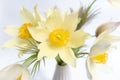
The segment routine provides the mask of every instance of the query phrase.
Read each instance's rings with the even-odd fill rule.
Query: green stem
[[[55,58],[56,60],[58,65],[63,66],[67,64],[59,57],[59,55]]]

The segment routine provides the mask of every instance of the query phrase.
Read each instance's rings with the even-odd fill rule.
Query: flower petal
[[[47,42],[45,42],[41,43],[38,47],[39,50],[40,48],[40,50],[38,54],[38,59],[41,59],[43,57],[51,58],[55,58],[58,54],[58,50],[57,47],[53,46]]]
[[[105,23],[98,27],[96,31],[96,36],[98,36],[103,32],[107,30],[107,33],[109,33],[116,30],[116,28],[117,30],[120,24],[120,22],[108,22],[106,23]]]
[[[62,60],[66,63],[74,67],[76,67],[76,58],[73,51],[71,50],[73,49],[68,48],[64,48],[60,50],[59,55]]]
[[[110,32],[109,34],[106,30],[105,32],[101,33],[96,40],[92,48],[91,49],[89,56],[93,56],[97,55],[101,53],[103,53],[110,49],[112,47],[112,43],[117,42],[115,41],[120,41],[120,37],[118,37],[114,35],[110,35]]]
[[[110,79],[110,77],[111,75],[110,74],[112,71],[111,71],[111,68],[107,65],[106,64],[97,64],[91,61],[89,57],[87,58],[87,69],[88,69],[88,71],[90,73],[92,79],[91,80],[103,80],[103,79],[106,79],[109,80],[110,79],[110,80],[113,80],[113,79]],[[107,79],[107,76],[109,79]],[[108,76],[109,75],[109,76]],[[105,77],[106,77],[106,78]]]
[[[40,14],[38,10],[38,6],[37,5],[34,7],[34,11],[36,22],[37,22],[41,21],[41,17]]]
[[[64,22],[62,26],[63,28],[70,31],[71,32],[72,30],[72,32],[76,30],[77,26],[80,21],[80,18],[78,18],[78,12],[73,12],[70,14],[66,14],[64,18]]]
[[[18,64],[12,64],[14,65],[10,65],[1,70],[0,71],[0,80],[15,80],[19,77],[21,76],[22,80],[32,80],[31,77],[31,76],[28,70],[22,66]]]
[[[70,41],[68,45],[69,46],[73,48],[76,48],[81,46],[85,43],[85,39],[89,36],[91,36],[89,34],[84,32],[85,31],[79,30],[74,32],[71,34],[71,36]]]
[[[115,42],[115,41],[119,41],[120,40],[120,36],[117,36],[114,33],[117,29],[116,27],[111,28],[103,32],[98,36],[98,38],[96,39],[95,43],[98,43],[99,41],[101,41],[101,40],[106,40],[110,42]],[[118,29],[119,29],[119,28]],[[112,33],[113,33],[113,34]]]
[[[7,33],[9,35],[14,36],[18,36],[18,29],[20,29],[16,26],[9,26],[5,27],[5,31],[4,29],[5,33]]]
[[[112,45],[109,41],[105,40],[103,40],[93,45],[93,47],[92,47],[90,52],[89,55],[90,56],[95,56],[105,52],[110,49],[111,45]]]
[[[90,73],[90,76],[93,78],[90,80],[98,80],[98,74],[97,76],[95,69],[94,71],[95,68],[94,63],[91,62],[89,58],[87,58],[87,65],[88,73]]]
[[[28,27],[28,29],[30,33],[34,39],[40,42],[43,42],[47,40],[48,38],[48,33],[50,33],[46,30],[39,27]]]
[[[62,26],[63,21],[61,12],[57,9],[52,9],[48,11],[46,23],[48,27],[46,27],[50,30],[54,30],[54,29]]]
[[[16,39],[11,39],[13,40],[10,40],[2,44],[4,45],[1,46],[5,47],[10,48],[15,48],[17,44]]]
[[[111,4],[111,5],[116,7],[120,9],[120,0],[108,0]]]
[[[34,24],[32,25],[37,24],[34,17],[32,13],[27,10],[27,9],[23,7],[21,11],[21,17],[23,22],[26,23],[31,23]]]
[[[2,46],[7,48],[11,48],[24,47],[28,46],[29,43],[25,41],[27,40],[25,40],[17,38],[13,38],[15,39],[12,39],[4,43]]]

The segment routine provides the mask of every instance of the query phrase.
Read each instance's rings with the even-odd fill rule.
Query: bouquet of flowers
[[[57,63],[57,66],[61,69],[57,69],[61,72],[55,72],[55,78],[52,79],[55,80],[71,80],[69,73],[68,73],[64,71],[68,71],[68,67],[66,67],[66,65],[69,65],[73,67],[76,67],[76,62],[77,58],[81,58],[82,57],[86,54],[88,54],[88,53],[83,50],[82,49],[86,46],[85,42],[91,35],[82,29],[83,25],[90,21],[98,14],[97,10],[92,10],[92,7],[96,0],[92,0],[94,1],[89,5],[87,7],[81,6],[79,10],[74,12],[71,8],[69,12],[65,11],[63,12],[61,11],[57,8],[49,9],[46,13],[44,18],[39,12],[37,5],[34,6],[34,11],[32,14],[30,11],[23,7],[20,12],[22,20],[22,24],[18,26],[9,26],[5,28],[5,32],[13,37],[14,38],[8,41],[3,44],[3,47],[14,48],[18,49],[18,56],[23,56],[28,53],[28,57],[23,60],[23,64],[22,65],[18,64],[14,64],[7,67],[1,70],[0,71],[0,80],[32,80],[31,75],[27,69],[27,68],[33,64],[32,69],[32,74],[35,74],[36,71],[40,69],[40,64],[42,60],[45,64],[45,59],[55,59]],[[110,33],[119,32],[120,32],[120,22],[109,22],[102,25],[97,29],[96,34],[96,38],[95,42],[92,47],[89,54],[87,58],[87,64],[88,72],[90,73],[92,80],[102,80],[103,74],[105,74],[109,75],[108,72],[111,73],[113,72],[110,70],[112,65],[108,66],[109,61],[112,61],[113,57],[117,58],[115,54],[115,56],[112,55],[110,50],[116,47],[113,43],[120,42],[120,37]],[[120,1],[118,0],[107,0],[114,6],[120,8],[120,4],[119,6]],[[112,54],[116,52],[113,51]],[[117,53],[119,53],[119,49],[118,51]],[[65,70],[64,68],[63,68],[65,65]],[[63,70],[63,72],[61,71],[59,70]],[[62,77],[65,76],[65,78]]]
[[[19,52],[19,54],[17,55],[21,56],[25,54],[30,54],[30,56],[23,61],[23,65],[27,68],[32,64],[34,64],[33,67],[32,72],[35,73],[37,69],[39,71],[40,63],[43,59],[44,63],[46,58],[50,59],[54,59],[56,60],[58,65],[63,66],[68,64],[74,67],[76,66],[76,59],[83,56],[88,53],[82,51],[81,53],[80,49],[83,47],[84,47],[86,39],[91,36],[90,35],[90,34],[81,29],[83,25],[92,19],[97,13],[96,9],[95,11],[93,11],[91,10],[92,6],[96,0],[94,0],[91,4],[84,8],[82,5],[78,11],[74,11],[72,10],[69,12],[61,12],[58,8],[54,8],[47,11],[46,16],[45,18],[40,15],[42,14],[39,13],[37,5],[34,7],[34,11],[32,14],[30,11],[23,7],[21,11],[21,17],[23,22],[22,25],[18,26],[9,26],[5,28],[5,32],[10,35],[14,37],[14,39],[8,41],[2,46],[6,47],[10,47],[17,48]]]

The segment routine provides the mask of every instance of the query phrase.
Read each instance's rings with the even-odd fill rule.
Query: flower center
[[[28,27],[33,25],[29,23],[27,23],[23,24],[19,29],[19,33],[18,31],[19,38],[24,39],[32,37],[31,36],[27,28]]]
[[[21,75],[16,79],[18,80],[22,80],[22,75]]]
[[[57,46],[65,46],[68,42],[70,37],[70,33],[66,30],[62,29],[55,29],[57,30],[53,30],[49,35],[49,39],[51,43]]]
[[[91,57],[92,61],[94,61],[96,63],[101,64],[105,64],[107,62],[108,54],[107,53],[104,53],[100,54],[96,56]]]

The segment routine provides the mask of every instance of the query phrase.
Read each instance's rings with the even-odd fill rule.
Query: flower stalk
[[[55,58],[56,60],[58,65],[63,66],[67,65],[66,64],[59,56],[59,55]]]

